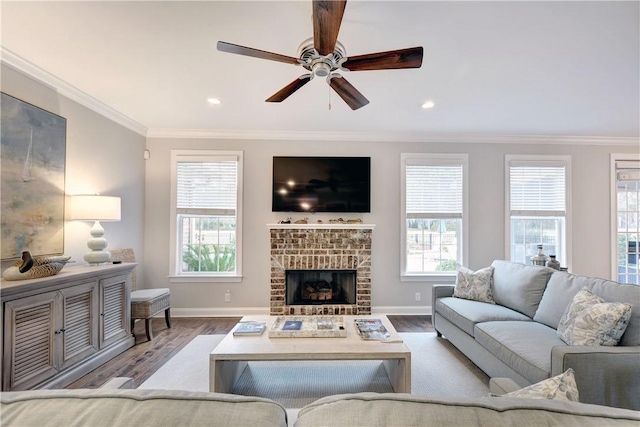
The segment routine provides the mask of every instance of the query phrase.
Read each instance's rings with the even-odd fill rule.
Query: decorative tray
[[[268,332],[269,338],[338,338],[347,336],[347,331],[344,325],[344,320],[342,316],[281,316],[276,318],[275,322]]]

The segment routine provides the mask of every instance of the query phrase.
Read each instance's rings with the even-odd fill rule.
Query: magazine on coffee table
[[[390,334],[380,319],[355,319],[355,323],[357,327],[358,332],[363,339],[367,340],[371,340],[386,341],[390,339]]]

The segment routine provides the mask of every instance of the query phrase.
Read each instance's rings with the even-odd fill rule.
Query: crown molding
[[[0,63],[9,67],[20,73],[41,83],[65,97],[141,135],[146,136],[148,131],[146,127],[95,98],[57,77],[33,63],[25,59],[0,45]]]
[[[425,133],[397,132],[330,132],[316,131],[312,132],[298,131],[248,131],[226,130],[206,130],[156,129],[150,128],[147,134],[147,138],[170,139],[226,139],[265,140],[328,141],[397,142],[454,143],[534,144],[573,145],[639,146],[640,138],[630,137],[579,136],[527,135],[501,135]]]

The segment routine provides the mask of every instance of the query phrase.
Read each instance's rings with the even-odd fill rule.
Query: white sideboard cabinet
[[[134,345],[135,341],[130,329],[130,296],[131,286],[130,275],[136,263],[112,265],[66,267],[56,275],[39,279],[19,281],[2,281],[0,289],[3,325],[2,350],[2,391],[48,388],[62,388]]]

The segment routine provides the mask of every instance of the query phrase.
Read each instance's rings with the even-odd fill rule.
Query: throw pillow
[[[566,309],[559,323],[557,331],[559,338],[569,345],[608,346],[616,346],[628,325],[631,315],[631,305],[627,303],[613,302],[607,302],[585,287],[575,295],[572,301]]]
[[[495,304],[492,292],[493,267],[488,267],[477,271],[473,271],[461,266],[457,270],[457,277],[453,295],[454,297],[478,301]]]
[[[550,399],[572,401],[579,402],[579,395],[576,383],[573,369],[569,368],[567,371],[557,376],[545,380],[516,391],[502,395],[504,397],[530,398],[537,399]]]

